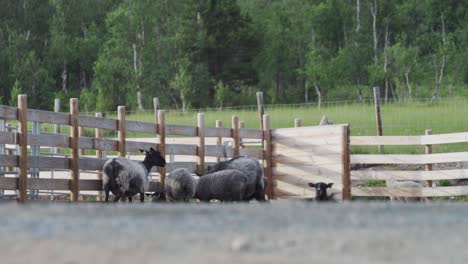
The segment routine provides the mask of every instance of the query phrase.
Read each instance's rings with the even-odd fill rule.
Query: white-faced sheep
[[[213,173],[218,171],[227,170],[237,170],[241,172],[246,175],[248,179],[247,186],[244,193],[243,200],[248,201],[255,199],[259,201],[265,201],[265,191],[267,183],[266,179],[263,175],[262,167],[258,160],[254,158],[245,156],[241,156],[225,161],[219,162],[213,165],[207,167],[207,173]]]
[[[390,188],[422,188],[426,186],[420,182],[408,181],[387,180],[386,181],[386,186]],[[393,201],[402,201],[406,202],[413,201],[427,201],[427,198],[423,197],[422,198],[416,197],[406,197],[390,196],[390,200]]]
[[[141,152],[145,154],[145,159],[142,161],[133,161],[122,157],[114,158],[107,160],[103,167],[103,187],[105,194],[105,201],[108,202],[110,191],[115,195],[114,202],[118,202],[120,198],[124,202],[128,196],[130,202],[132,202],[132,197],[139,193],[141,202],[144,202],[144,193],[149,189],[149,181],[148,176],[153,166],[157,166],[164,167],[166,163],[165,159],[161,156],[160,152],[150,148],[149,152],[140,149]]]
[[[236,170],[225,170],[205,175],[201,177],[193,175],[186,169],[177,169],[169,173],[166,178],[165,187],[166,199],[171,202],[180,201],[188,202],[192,198],[196,198],[201,201],[208,202],[211,200],[216,199],[220,201],[242,201],[245,189],[247,185],[248,177],[241,172]]]
[[[316,193],[315,201],[325,201],[332,200],[332,198],[333,194],[328,196],[327,189],[332,187],[333,185],[333,183],[328,183],[328,184],[323,182],[320,182],[316,183],[308,183],[309,186],[315,189]]]

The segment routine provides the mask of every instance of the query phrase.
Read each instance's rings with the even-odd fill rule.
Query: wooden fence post
[[[78,119],[79,115],[78,102],[78,98],[71,98],[70,101],[70,159],[71,181],[70,187],[71,191],[71,202],[78,202],[79,196],[79,157],[78,153],[79,145],[78,147],[79,137],[79,126]]]
[[[205,167],[204,169],[205,161],[205,123],[204,114],[202,113],[198,113],[198,119],[197,134],[198,138],[199,138],[197,151],[198,161],[198,166],[197,170],[199,176],[204,175]]]
[[[161,154],[165,159],[165,111],[163,110],[158,110],[158,122],[159,122],[157,127],[159,136],[159,150]],[[159,167],[160,181],[159,189],[160,189],[162,196],[161,198],[165,199],[165,195],[164,191],[166,172],[166,167]]]
[[[234,143],[234,157],[238,157],[240,153],[240,149],[239,130],[239,121],[238,116],[232,116],[232,135]]]
[[[432,154],[432,145],[425,145],[425,154]],[[432,171],[432,164],[426,164],[425,166],[425,170],[428,171]],[[425,131],[425,135],[432,135],[432,130],[430,129],[426,129]],[[429,180],[428,183],[428,187],[432,187],[432,180]]]
[[[4,119],[0,119],[0,132],[5,132],[5,121]],[[6,145],[4,144],[0,144],[0,155],[5,155],[5,149]],[[5,168],[2,166],[0,166],[0,178],[4,178]],[[0,189],[0,198],[3,198],[4,193],[4,189]]]
[[[263,92],[257,92],[256,95],[257,99],[257,103],[259,115],[260,125],[260,129],[263,130],[263,123],[264,107]]]
[[[302,120],[299,118],[295,118],[294,120],[294,124],[295,128],[301,127],[302,125]]]
[[[25,203],[27,200],[27,187],[28,165],[28,151],[27,147],[28,143],[27,126],[27,96],[23,94],[18,95],[18,134],[19,156],[18,167],[19,167],[18,184],[18,201],[21,203]]]
[[[383,134],[382,122],[381,113],[380,94],[380,88],[378,87],[374,87],[373,90],[374,100],[376,119],[377,135],[380,136],[384,135]],[[384,149],[385,148],[381,145],[378,146],[378,151],[381,153],[383,153]]]
[[[95,137],[99,140],[97,141],[102,141],[102,129],[100,128],[95,128]],[[97,149],[96,152],[96,158],[102,159],[103,157],[103,152],[101,149]],[[98,192],[97,201],[103,201],[103,191],[101,190],[99,191]],[[103,177],[102,172],[102,170],[98,170],[98,172],[97,176],[98,180],[102,181]],[[96,114],[95,112],[95,117],[100,118],[102,118],[102,113],[98,112]]]
[[[243,140],[241,136],[240,135],[239,133],[239,144],[240,148],[244,148]],[[245,122],[243,121],[239,121],[239,129],[244,129],[245,127]]]
[[[218,136],[216,140],[216,143],[218,148],[222,148],[223,146],[222,141],[222,137],[220,136]],[[216,128],[221,128],[223,125],[222,126],[222,121],[220,120],[216,120]],[[218,163],[219,162],[221,161],[221,160],[219,156],[219,154],[216,159]],[[220,134],[218,129],[218,135]],[[223,152],[224,154],[224,151]]]
[[[270,117],[268,114],[264,114],[263,117],[263,140],[261,141],[264,141],[263,148],[263,155],[264,161],[263,165],[264,169],[264,173],[268,181],[267,186],[266,194],[267,194],[269,200],[271,200],[274,196],[273,186],[272,163],[271,156],[272,158],[271,138],[270,121]]]
[[[118,106],[118,110],[117,108],[118,114],[118,148],[119,156],[121,157],[125,157],[126,153],[126,140],[125,142],[126,136],[126,126],[125,121],[126,123],[125,116],[125,106]]]
[[[59,98],[55,98],[54,101],[54,112],[60,112],[60,100]],[[58,124],[54,124],[54,134],[60,134],[60,125]],[[52,150],[52,157],[55,157],[58,152],[58,148],[57,147],[53,147]],[[50,195],[50,200],[53,200],[54,198],[54,190],[51,190]],[[54,171],[52,168],[51,173],[51,178],[54,179]]]
[[[32,122],[32,135],[39,135],[40,133],[40,126],[41,126],[40,122],[36,121]],[[30,146],[30,153],[32,157],[34,157],[38,158],[40,155],[40,146]],[[30,178],[39,178],[40,172],[39,168],[35,167],[31,167],[30,169],[29,167],[30,174]],[[39,190],[35,189],[31,189],[30,192],[30,198],[33,199],[39,199]]]
[[[350,170],[350,151],[349,147],[350,141],[350,135],[349,131],[350,131],[349,125],[345,125],[347,126],[343,126],[343,131],[342,136],[343,134],[342,147],[342,199],[343,201],[350,200],[351,200],[351,193]]]

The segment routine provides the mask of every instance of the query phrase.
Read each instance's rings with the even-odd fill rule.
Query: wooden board
[[[196,156],[197,154],[197,150],[198,146],[197,145],[179,144],[166,144],[166,155],[185,155]]]
[[[341,136],[343,132],[341,128],[345,125],[338,125],[316,126],[301,127],[297,128],[286,128],[276,129],[272,130],[272,136],[274,139],[278,139],[296,137],[306,138],[325,137]]]
[[[263,139],[263,132],[262,130],[254,129],[250,129],[240,128],[239,130],[239,134],[240,138],[258,139]]]
[[[332,178],[317,176],[306,176],[286,175],[280,175],[274,178],[279,182],[284,182],[298,187],[305,188],[310,188],[307,183],[316,183],[321,182],[330,183],[334,183],[333,186],[334,192],[341,192],[342,186],[341,182],[341,178],[337,177]]]
[[[353,145],[422,145],[445,144],[465,142],[468,142],[468,132],[458,133],[441,134],[433,135],[411,136],[350,136],[350,144]]]
[[[342,172],[342,167],[340,163],[335,165],[331,165],[309,166],[289,166],[273,167],[273,174],[275,178],[285,175],[308,176],[312,177],[313,176],[318,176],[332,179],[336,179],[341,178]]]
[[[205,137],[232,137],[232,129],[228,128],[224,128],[220,127],[220,128],[209,127],[205,127]]]
[[[303,196],[311,196],[315,197],[315,190],[309,187],[310,188],[305,188],[296,186],[285,182],[279,181],[275,181],[274,179],[273,187],[274,186],[273,190],[274,189],[273,193],[276,194],[279,192],[286,192],[292,194]]]
[[[327,145],[311,145],[305,146],[298,141],[291,144],[281,144],[277,142],[273,142],[272,149],[272,155],[276,155],[280,154],[285,155],[301,155],[309,153],[313,153],[317,155],[339,154],[342,152],[342,148],[341,144]]]
[[[351,136],[350,139],[350,145],[405,145],[421,145],[421,136]]]
[[[0,131],[0,144],[17,144],[17,133],[8,132]]]
[[[136,152],[140,153],[139,149],[148,150],[152,147],[152,148],[157,149],[158,144],[154,143],[143,142],[131,141],[126,140],[126,145],[125,143],[126,151],[127,152]]]
[[[28,144],[32,146],[43,146],[52,147],[69,148],[70,146],[70,137],[66,135],[56,134],[37,134],[39,135],[28,134]]]
[[[85,149],[105,150],[110,151],[117,151],[118,143],[118,141],[113,139],[101,138],[86,137],[82,137],[80,138],[79,139],[79,144],[80,148]]]
[[[18,165],[18,160],[19,156],[15,155],[0,155],[0,166],[11,167],[17,167]]]
[[[175,125],[171,125],[167,124],[165,126],[165,130],[166,136],[168,135],[172,135],[191,136],[197,136],[197,127],[195,126]]]
[[[18,180],[15,176],[15,178],[5,177],[1,177],[0,180],[0,189],[9,190],[14,190],[18,189]]]
[[[362,171],[351,171],[351,180],[407,180],[416,181],[439,180],[443,180],[468,179],[468,169],[456,169],[454,170],[448,170],[426,171],[374,171],[370,170]]]
[[[410,197],[446,197],[455,196],[468,195],[468,186],[450,186],[448,187],[422,188],[397,188],[375,187],[353,187],[351,191],[353,196],[365,196],[369,197],[371,196],[378,197],[387,196]]]
[[[310,166],[319,165],[323,165],[342,164],[342,155],[340,154],[319,155],[315,155],[312,153],[308,154],[298,155],[287,155],[277,154],[272,156],[272,167],[287,166],[300,165]]]
[[[119,122],[115,119],[104,118],[100,117],[85,116],[81,116],[78,118],[80,126],[84,127],[95,128],[107,129],[112,130],[117,130],[117,122]]]
[[[207,145],[206,145],[205,148],[205,156],[210,157],[227,157],[229,158],[234,156],[234,150],[232,147],[228,146]]]
[[[34,121],[44,123],[58,124],[65,125],[70,125],[70,119],[69,114],[65,113],[55,112],[51,111],[47,111],[32,109],[28,109],[28,121]]]
[[[53,190],[70,191],[70,186],[71,180],[67,179],[54,179],[28,178],[28,189],[43,190]],[[85,179],[83,180],[79,180],[80,190],[85,191],[102,191],[102,180]],[[18,186],[17,178],[0,178],[0,188],[7,190],[16,190]],[[154,192],[159,190],[159,180],[150,182],[149,192]]]
[[[178,168],[185,168],[189,170],[190,172],[194,173],[197,171],[198,165],[197,167],[197,162],[177,162],[173,163],[167,163],[166,166],[166,170],[169,174],[172,170],[174,170]]]
[[[145,133],[156,134],[157,130],[157,125],[154,123],[145,122],[129,120],[126,120],[126,131],[131,132],[140,132]]]
[[[242,148],[240,150],[240,155],[243,156],[248,156],[256,158],[262,160],[264,155],[262,150],[258,149]]]
[[[389,154],[385,155],[375,154],[355,154],[350,156],[351,163],[354,164],[429,164],[438,163],[459,162],[463,162],[468,161],[468,152],[455,152],[453,153],[429,154]]]
[[[18,108],[4,105],[0,105],[0,118],[4,119],[13,120],[18,120]]]
[[[282,137],[280,138],[276,137],[272,138],[272,145],[274,146],[277,144],[289,146],[294,146],[298,145],[303,146],[300,148],[307,149],[312,148],[316,146],[325,145],[340,145],[341,147],[342,141],[342,136],[340,135],[337,136],[333,135],[332,136],[328,136],[306,137]]]
[[[79,160],[80,168],[78,169],[83,170],[102,170],[104,164],[107,159],[101,158],[103,159],[98,158],[82,157],[81,156]]]

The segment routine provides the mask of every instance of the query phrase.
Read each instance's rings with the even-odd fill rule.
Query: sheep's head
[[[329,197],[327,192],[327,188],[331,188],[333,185],[333,183],[328,183],[328,184],[323,182],[319,182],[315,184],[313,183],[308,183],[309,186],[315,188],[316,192],[316,200],[322,201],[325,200],[329,200]]]
[[[141,152],[145,154],[145,162],[149,162],[150,164],[154,166],[165,167],[166,163],[166,162],[163,156],[162,156],[160,152],[152,148],[151,147],[149,152],[145,150],[140,149]]]

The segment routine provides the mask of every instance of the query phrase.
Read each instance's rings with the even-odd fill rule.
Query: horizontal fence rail
[[[381,170],[365,169],[367,170],[352,170],[350,173],[350,179],[354,182],[363,182],[371,180],[384,181],[408,181],[419,182],[421,187],[417,188],[395,188],[394,186],[380,187],[352,187],[351,191],[353,196],[372,197],[404,197],[408,198],[435,197],[442,197],[463,196],[468,195],[468,186],[451,186],[437,187],[431,186],[433,181],[444,180],[450,181],[468,179],[468,169],[462,169],[458,168],[452,169],[432,170],[432,164],[455,163],[459,163],[468,162],[468,152],[462,152],[442,153],[432,154],[432,145],[443,144],[463,143],[468,142],[468,133],[458,133],[440,134],[432,135],[430,130],[426,130],[426,135],[416,136],[350,136],[350,145],[355,146],[375,146],[392,145],[397,146],[406,145],[425,146],[425,154],[354,154],[350,155],[350,160],[351,164],[357,164],[366,166],[385,165],[425,165],[424,170],[406,170],[396,169],[391,167]]]

